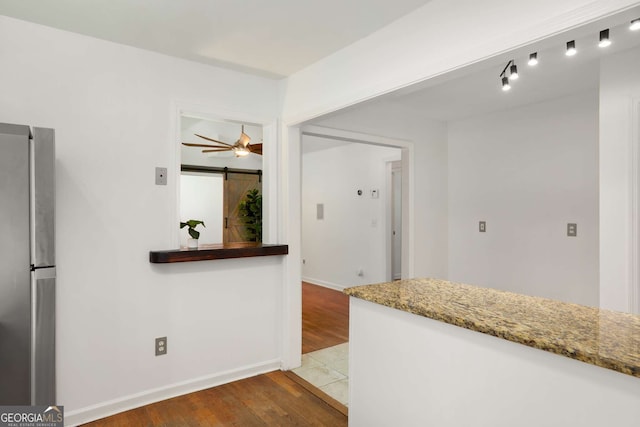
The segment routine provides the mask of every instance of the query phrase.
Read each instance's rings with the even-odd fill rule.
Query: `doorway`
[[[304,135],[302,143],[302,210],[301,214],[302,242],[302,281],[341,291],[347,287],[387,281],[392,278],[388,258],[392,252],[396,254],[398,277],[401,269],[401,229],[397,228],[397,239],[389,239],[390,217],[394,210],[389,208],[388,203],[391,191],[387,169],[390,163],[396,161],[397,210],[395,224],[398,228],[402,224],[400,161],[402,153],[398,148],[358,142],[342,141],[334,138]],[[395,242],[399,246],[394,250],[390,247]]]
[[[401,279],[402,263],[402,167],[400,161],[394,161],[388,163],[388,168],[390,172],[388,180],[390,181],[388,188],[390,188],[389,194],[387,199],[390,222],[390,228],[389,233],[391,237],[391,242],[388,246],[391,253],[391,280],[397,280]]]
[[[395,227],[401,226],[401,161],[402,149],[364,141],[355,141],[321,135],[304,135],[301,142],[302,154],[302,210],[301,214],[302,248],[302,366],[292,371],[343,405],[348,405],[348,298],[341,291],[350,286],[387,281],[391,274],[388,265],[388,254],[396,252],[399,276],[401,263],[401,228],[396,228],[398,237],[395,241],[399,247],[394,251],[390,246],[394,240],[388,238],[390,208],[388,203],[390,193],[388,169],[394,161],[397,206]]]

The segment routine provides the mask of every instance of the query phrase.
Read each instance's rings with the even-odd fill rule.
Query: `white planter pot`
[[[187,238],[187,247],[190,249],[194,249],[198,248],[198,239],[189,238],[188,240]]]

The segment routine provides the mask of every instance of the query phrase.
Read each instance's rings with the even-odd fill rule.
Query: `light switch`
[[[575,223],[568,223],[567,226],[567,236],[572,237],[576,237],[577,235],[577,224]]]
[[[480,221],[479,224],[479,232],[486,232],[486,221]]]
[[[316,205],[317,209],[317,220],[323,220],[324,216],[324,205],[322,204],[318,204]]]

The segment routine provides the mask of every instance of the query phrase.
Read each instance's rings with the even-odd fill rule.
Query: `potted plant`
[[[247,241],[258,242],[262,242],[262,196],[258,189],[248,190],[246,197],[239,205],[239,209],[240,215],[245,225]]]
[[[203,221],[190,219],[186,222],[180,222],[180,228],[188,227],[188,233],[191,238],[188,239],[187,244],[188,248],[192,249],[198,247],[198,240],[201,233],[194,228],[200,224],[204,227],[206,227]]]

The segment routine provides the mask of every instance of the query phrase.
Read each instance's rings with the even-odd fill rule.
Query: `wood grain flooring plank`
[[[347,417],[289,378],[281,370],[269,373],[151,404],[86,424],[84,426],[99,427],[140,426],[144,427],[227,426],[249,427],[256,426],[324,426],[347,427]]]
[[[323,287],[302,282],[302,353],[307,353],[347,342],[349,337],[349,297],[341,292]]]

